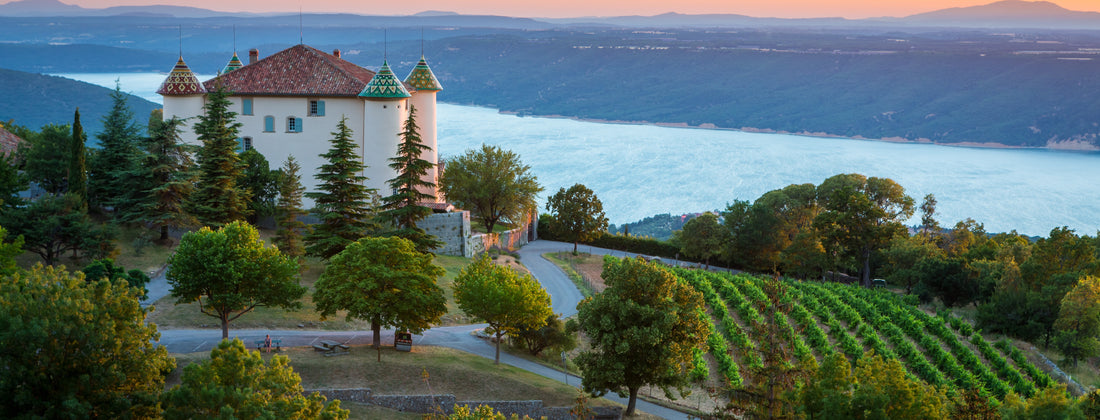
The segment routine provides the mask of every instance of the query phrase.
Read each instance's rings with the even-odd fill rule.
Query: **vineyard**
[[[978,389],[1001,400],[1011,391],[1027,397],[1054,383],[1050,377],[1030,363],[1019,349],[1003,339],[991,344],[966,321],[950,315],[935,316],[925,313],[915,305],[915,300],[885,291],[860,288],[833,283],[784,281],[787,292],[781,302],[790,312],[776,314],[775,321],[784,341],[783,345],[798,361],[819,360],[838,351],[854,361],[869,351],[886,358],[899,359],[911,375],[935,386],[950,389]],[[754,326],[766,321],[758,308],[771,309],[771,301],[764,291],[764,279],[742,274],[735,275],[677,269],[676,274],[703,295],[715,328],[706,343],[726,382],[733,387],[743,386],[746,370],[762,367],[763,356],[753,343],[761,342],[753,335]],[[708,369],[704,355],[696,353],[693,377],[705,376]]]

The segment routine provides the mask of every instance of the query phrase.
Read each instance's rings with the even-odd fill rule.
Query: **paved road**
[[[553,310],[563,316],[571,316],[577,312],[576,306],[584,297],[566,275],[552,263],[541,256],[546,252],[572,251],[572,244],[558,242],[537,240],[520,249],[520,260],[551,295]],[[339,341],[348,344],[369,344],[372,339],[370,331],[270,330],[241,330],[230,329],[231,336],[239,338],[251,347],[255,341],[263,340],[267,334],[280,339],[283,346],[307,346],[322,340]],[[473,336],[472,331],[485,328],[485,324],[433,328],[418,336],[414,336],[414,345],[432,345],[453,348],[491,359],[495,356],[495,347],[487,341]],[[165,345],[170,353],[183,353],[209,351],[221,340],[220,329],[161,329],[160,344]],[[579,387],[580,378],[573,375],[566,376],[563,372],[502,352],[500,362]],[[638,399],[636,409],[668,419],[690,419],[687,414]],[[150,282],[148,304],[168,294],[167,282],[162,273]],[[593,247],[583,246],[580,251],[599,255],[634,256],[633,254]],[[603,397],[626,405],[627,400],[613,392]],[[382,331],[382,343],[393,343],[393,331]]]

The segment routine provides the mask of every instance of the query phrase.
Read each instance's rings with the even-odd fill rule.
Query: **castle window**
[[[302,119],[291,116],[292,117],[287,117],[287,132],[298,133],[302,132]]]
[[[320,100],[310,100],[309,103],[308,116],[325,116],[325,105],[324,101]]]
[[[252,149],[253,147],[253,139],[250,137],[244,137],[242,143],[242,147],[243,151],[247,151]]]
[[[275,130],[274,121],[274,117],[272,116],[265,116],[264,119],[264,132],[274,132]]]
[[[242,98],[242,110],[241,115],[253,115],[253,98]]]

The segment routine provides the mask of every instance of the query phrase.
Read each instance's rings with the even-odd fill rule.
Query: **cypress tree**
[[[199,176],[197,189],[192,196],[190,210],[202,224],[215,227],[224,225],[236,220],[244,220],[249,213],[248,204],[251,197],[248,191],[237,185],[245,168],[236,152],[238,131],[242,123],[235,121],[236,113],[229,110],[230,102],[227,98],[229,94],[219,83],[215,91],[209,92],[203,114],[194,128],[202,145],[197,154]]]
[[[74,115],[74,120],[72,128],[72,135],[70,163],[68,175],[68,188],[69,192],[79,197],[87,209],[87,180],[86,167],[85,144],[86,139],[80,120],[80,115],[79,108],[76,108]]]
[[[376,190],[362,185],[367,178],[361,175],[365,166],[356,152],[356,146],[351,137],[353,132],[346,126],[346,117],[339,121],[336,132],[332,132],[331,149],[321,156],[329,162],[320,167],[317,177],[323,182],[317,187],[324,192],[307,193],[307,197],[314,199],[321,221],[306,239],[306,253],[327,259],[342,251],[347,245],[377,230],[377,225],[373,223],[372,211],[377,194]]]
[[[396,230],[390,234],[412,240],[419,252],[427,252],[443,245],[434,236],[417,227],[417,222],[432,214],[432,209],[419,204],[434,200],[434,196],[424,191],[434,191],[435,184],[424,179],[428,172],[435,164],[420,158],[421,154],[430,147],[423,144],[415,118],[415,107],[410,107],[408,116],[403,126],[403,131],[399,134],[402,140],[398,147],[397,155],[389,160],[389,166],[397,172],[397,177],[388,181],[388,185],[394,190],[395,194],[383,198],[382,220],[395,224]]]

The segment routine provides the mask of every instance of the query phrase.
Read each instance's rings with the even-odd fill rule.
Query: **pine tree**
[[[279,195],[276,207],[278,229],[273,241],[285,255],[296,257],[301,257],[305,254],[302,238],[308,227],[299,218],[307,214],[302,208],[302,200],[305,189],[301,183],[300,166],[293,156],[289,156],[283,165],[279,182]]]
[[[221,226],[236,220],[244,220],[248,214],[249,193],[237,185],[244,168],[236,151],[238,132],[241,123],[235,121],[236,113],[229,110],[230,102],[227,98],[229,94],[220,84],[216,90],[208,94],[205,109],[194,129],[202,145],[197,154],[198,172],[198,186],[190,201],[190,210],[202,224],[210,226]]]
[[[133,213],[133,220],[140,220],[158,227],[160,231],[159,242],[164,243],[169,240],[169,229],[192,227],[198,224],[197,219],[185,209],[185,203],[194,191],[195,169],[190,153],[192,148],[183,143],[180,137],[180,129],[185,121],[174,117],[164,122],[158,117],[150,119],[150,137],[143,142],[143,147],[146,154],[142,167],[146,173],[146,181],[143,190],[144,200]]]
[[[424,179],[435,163],[419,158],[425,150],[430,150],[429,146],[423,144],[415,118],[415,108],[410,106],[408,119],[404,122],[403,131],[399,134],[402,140],[398,147],[397,155],[389,160],[389,166],[397,172],[397,177],[388,181],[388,185],[394,190],[395,194],[383,198],[382,220],[393,222],[397,229],[390,234],[408,239],[415,244],[418,251],[427,252],[443,245],[440,241],[417,226],[417,222],[432,214],[432,209],[419,204],[436,198],[425,191],[434,191],[435,184]]]
[[[76,108],[74,115],[74,122],[72,128],[72,137],[70,163],[68,175],[68,191],[82,199],[86,208],[88,199],[86,165],[85,146],[86,139],[80,120],[80,115],[79,108]]]
[[[321,166],[317,178],[323,182],[317,187],[324,192],[306,194],[315,201],[316,210],[320,213],[321,224],[315,226],[314,231],[306,237],[306,253],[327,259],[342,251],[345,247],[377,229],[377,225],[373,223],[372,202],[376,201],[376,190],[364,186],[365,176],[360,175],[365,167],[356,152],[356,146],[352,139],[352,131],[346,126],[346,116],[338,122],[337,131],[332,133],[331,148],[327,153],[320,155],[329,162]]]
[[[116,82],[116,88],[111,95],[113,103],[111,111],[103,117],[103,131],[97,134],[101,148],[94,156],[91,163],[91,173],[89,183],[89,198],[93,204],[103,207],[110,207],[116,209],[126,209],[132,206],[137,198],[134,174],[140,162],[140,150],[138,146],[141,136],[141,129],[134,120],[133,113],[127,103],[126,96]]]

